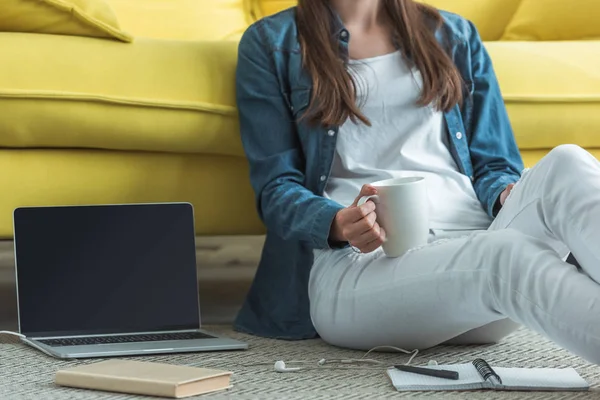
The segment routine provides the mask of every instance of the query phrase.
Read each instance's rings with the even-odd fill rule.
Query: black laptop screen
[[[18,208],[14,215],[19,321],[21,332],[29,336],[94,334],[140,332],[199,328],[200,320],[195,254],[193,211],[190,204],[150,204],[144,205],[89,206],[38,208]]]

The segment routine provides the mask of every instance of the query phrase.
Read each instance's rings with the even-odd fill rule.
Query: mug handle
[[[374,195],[370,196],[365,196],[359,199],[359,200],[357,203],[357,207],[359,207],[366,203],[366,202],[370,200],[377,204],[379,203],[379,196],[377,195]]]

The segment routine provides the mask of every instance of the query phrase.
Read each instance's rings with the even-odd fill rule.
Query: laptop
[[[25,343],[49,355],[60,358],[81,358],[248,349],[246,343],[212,334],[201,328],[193,207],[187,203],[164,203],[160,204],[141,204],[29,207],[16,208],[13,214],[19,331]]]

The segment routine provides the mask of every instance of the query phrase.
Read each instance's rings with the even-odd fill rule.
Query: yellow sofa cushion
[[[501,42],[485,43],[493,60],[503,94],[520,148],[525,149],[548,149],[564,143],[575,143],[587,148],[600,148],[600,42],[583,41],[579,42]]]
[[[21,32],[55,34],[96,37],[112,38],[127,42],[133,40],[129,34],[121,30],[118,20],[110,6],[103,0],[2,0],[0,4],[2,9],[0,13],[0,31],[7,32]]]
[[[17,151],[0,149],[0,186],[3,190],[0,199],[0,239],[12,238],[12,211],[18,206],[60,205],[71,204],[102,204],[188,201],[195,206],[195,227],[197,235],[264,234],[264,226],[259,219],[255,208],[254,195],[248,179],[248,164],[244,157],[202,156],[186,154],[59,149],[28,149]]]
[[[458,14],[472,21],[476,26],[484,40],[498,40],[502,35],[508,23],[514,15],[521,0],[419,0],[437,8]],[[253,0],[252,8],[254,17],[258,19],[296,5],[297,0]]]
[[[174,41],[139,38],[127,45],[114,41],[55,35],[36,35],[16,33],[0,33],[2,45],[2,61],[0,65],[0,147],[32,147],[95,148],[125,150],[242,155],[235,99],[235,71],[237,56],[237,42],[208,42]]]
[[[250,14],[250,0],[105,0],[110,3],[117,15],[122,26],[137,37],[143,37],[178,40],[238,40],[251,21]]]
[[[600,39],[600,0],[523,0],[519,8],[501,40],[532,41],[580,40],[585,39]]]

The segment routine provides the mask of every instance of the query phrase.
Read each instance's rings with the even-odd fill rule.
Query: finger
[[[376,224],[376,220],[377,216],[375,212],[372,212],[365,217],[357,221],[349,226],[347,232],[348,237],[354,240],[361,242],[364,242],[368,239],[362,238],[362,236],[369,233],[373,228]]]
[[[515,186],[515,184],[509,184],[502,193],[500,199],[500,203],[503,207],[508,197],[511,193],[513,189]]]
[[[363,253],[367,254],[372,252],[378,249],[383,243],[383,242],[380,237],[377,239],[372,241],[362,246],[362,248],[358,247]]]
[[[381,228],[379,224],[375,223],[373,227],[361,235],[356,239],[357,247],[368,245],[370,243],[376,241],[380,241],[383,243],[381,235]]]
[[[365,218],[371,214],[376,210],[376,205],[373,201],[369,201],[364,204],[358,207],[354,207],[349,209],[348,210],[347,220],[352,223],[355,223]]]
[[[376,209],[376,204],[372,202],[368,202],[363,205],[359,207],[353,207],[353,206],[342,209],[336,216],[340,222],[340,224],[347,225],[351,224],[360,220],[364,218],[371,213]]]
[[[359,194],[354,201],[352,205],[353,206],[357,206],[358,202],[362,197],[369,196],[377,194],[377,189],[371,185],[367,184],[366,184],[362,186],[362,187]]]
[[[384,229],[378,225],[377,225],[379,232],[379,234],[377,238],[369,242],[365,245],[364,246],[365,252],[371,252],[377,249],[383,245],[386,241],[387,239],[387,235]]]
[[[361,249],[359,248],[363,254],[368,254],[373,252],[382,246],[379,244],[370,244]]]

